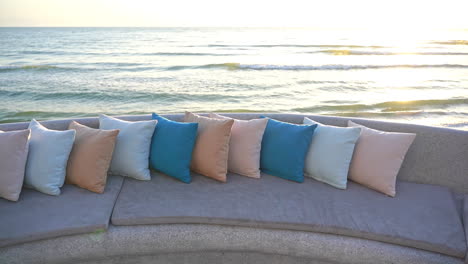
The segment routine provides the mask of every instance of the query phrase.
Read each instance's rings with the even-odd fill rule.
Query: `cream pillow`
[[[75,141],[68,160],[66,183],[73,184],[97,193],[103,193],[107,179],[107,174],[110,164],[117,136],[120,132],[117,130],[103,130],[90,128],[73,121],[67,127],[76,131]]]
[[[198,173],[222,182],[226,182],[226,178],[228,162],[229,144],[231,133],[231,128],[235,120],[223,120],[204,117],[189,112],[185,112],[184,122],[198,123],[198,134],[193,153],[191,164],[191,169]]]
[[[25,172],[25,168],[28,154],[28,141],[30,134],[30,130],[20,130],[18,131],[4,132],[0,131],[0,197],[4,198],[11,201],[18,201],[23,184]]]
[[[351,180],[388,195],[394,197],[396,193],[395,188],[397,175],[403,162],[405,156],[416,135],[412,133],[403,133],[387,132],[371,129],[348,120],[348,127],[361,127],[361,132],[360,137],[356,144],[348,176]]]
[[[265,129],[269,119],[262,118],[264,119],[240,120],[233,119],[234,121],[231,131],[231,135],[229,147],[228,170],[234,173],[254,178],[260,178],[260,157],[262,140]],[[211,118],[230,120],[231,118],[219,115],[214,113],[210,113]]]

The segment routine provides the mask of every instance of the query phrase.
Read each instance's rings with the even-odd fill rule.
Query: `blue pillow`
[[[314,121],[304,116],[303,124],[317,124],[318,126],[314,133],[313,140],[306,158],[305,167],[305,176],[311,177],[317,180],[331,185],[340,189],[346,189],[348,172],[352,157],[355,145],[361,133],[361,128],[357,127],[339,127],[324,125]]]
[[[261,157],[260,167],[264,173],[280,177],[286,179],[298,182],[304,182],[304,170],[305,160],[312,138],[315,129],[318,125],[297,125],[269,119],[267,126],[265,130],[262,142]]]
[[[167,175],[178,179],[186,183],[190,183],[191,179],[190,170],[190,166],[192,158],[192,154],[196,140],[198,125],[197,123],[184,123],[172,121],[153,113],[151,118],[158,121],[152,138],[150,158],[150,165],[152,169],[159,171]]]

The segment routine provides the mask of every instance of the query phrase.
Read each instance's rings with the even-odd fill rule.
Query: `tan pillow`
[[[69,124],[69,129],[74,129],[76,132],[75,141],[71,152],[68,161],[66,180],[67,184],[74,184],[82,188],[98,193],[103,193],[106,184],[107,174],[110,164],[117,136],[119,134],[119,130],[103,130],[90,128],[73,121]]]
[[[231,133],[231,128],[235,120],[223,120],[204,117],[186,111],[184,119],[185,122],[194,122],[198,123],[198,133],[197,138],[193,152],[191,167],[192,170],[200,174],[213,178],[222,182],[226,182],[227,166],[229,148],[229,144]]]
[[[265,129],[269,119],[263,118],[265,119],[239,120],[233,119],[234,123],[231,130],[231,136],[229,148],[228,167],[228,171],[249,177],[260,178],[260,157],[262,140]],[[232,118],[219,115],[214,113],[210,113],[210,117],[213,118],[228,120]]]
[[[348,176],[351,180],[388,195],[394,197],[396,193],[395,188],[397,175],[403,162],[405,156],[416,135],[412,133],[403,133],[387,132],[371,129],[348,120],[348,127],[361,127],[361,132],[360,137],[356,144]]]
[[[22,189],[25,173],[25,169],[28,155],[30,130],[28,128],[27,130],[23,130],[7,132],[0,131],[0,197],[4,198],[11,201],[18,201],[20,193]]]

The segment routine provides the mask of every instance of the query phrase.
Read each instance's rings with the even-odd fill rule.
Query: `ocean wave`
[[[374,51],[364,51],[344,49],[331,49],[327,50],[316,51],[306,52],[309,53],[323,53],[331,55],[336,55],[340,56],[347,55],[399,55],[430,55],[453,56],[464,56],[468,55],[468,53],[460,52],[396,52]]]
[[[24,50],[17,53],[21,54],[32,55],[58,55],[62,56],[64,55],[95,56],[223,56],[240,55],[237,53],[222,53],[200,52],[117,52],[99,52],[77,51],[43,50]]]
[[[22,65],[20,66],[0,66],[0,73],[3,72],[17,71],[32,70],[36,71],[53,70],[70,70],[70,68],[58,67],[59,66],[49,65]]]
[[[468,40],[451,40],[447,41],[439,41],[431,42],[435,44],[448,45],[468,45]]]
[[[120,91],[81,91],[59,92],[43,92],[27,90],[20,91],[8,90],[0,90],[0,101],[2,98],[12,98],[16,97],[27,100],[66,100],[83,101],[87,102],[92,101],[121,102],[141,102],[145,101],[172,102],[193,101],[204,102],[210,102],[221,99],[240,100],[245,98],[240,95],[227,95],[215,93],[179,93],[161,92],[139,91],[128,90]]]
[[[42,111],[19,111],[15,112],[11,111],[0,110],[0,123],[21,122],[25,122],[29,121],[33,118],[40,120],[52,119],[69,118],[88,117],[93,116],[97,115],[92,113],[74,112],[60,112],[56,111],[52,112]]]
[[[347,104],[327,105],[299,108],[294,108],[293,111],[302,112],[313,112],[311,113],[326,112],[337,114],[341,112],[350,113],[359,113],[365,111],[373,111],[378,110],[380,114],[395,112],[416,111],[424,109],[435,109],[446,108],[459,105],[468,105],[468,98],[454,98],[450,99],[442,99],[424,100],[402,101],[391,101],[373,104]]]
[[[372,45],[367,45],[345,44],[261,44],[241,45],[219,44],[210,44],[208,45],[202,45],[194,46],[196,45],[186,46],[189,47],[241,47],[266,48],[274,48],[278,47],[291,48],[387,48],[386,46]]]
[[[336,70],[356,70],[375,69],[398,68],[457,68],[468,69],[468,65],[454,64],[406,64],[384,65],[342,65],[338,64],[322,65],[313,66],[311,65],[282,65],[260,64],[251,64],[229,63],[222,63],[218,64],[210,64],[202,65],[184,66],[182,65],[169,67],[165,70],[172,71],[191,69],[215,69],[238,70],[269,70],[304,71]]]

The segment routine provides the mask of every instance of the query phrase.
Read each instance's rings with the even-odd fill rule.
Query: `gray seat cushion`
[[[464,202],[463,217],[465,232],[466,239],[468,243],[468,195],[465,195]],[[465,262],[468,263],[468,251],[467,251],[465,259]]]
[[[57,196],[47,195],[31,189],[23,189],[18,202],[11,202],[0,198],[0,247],[26,242],[66,235],[95,232],[107,229],[112,211],[117,197],[122,185],[123,179],[118,176],[113,176],[108,178],[107,184],[104,194],[93,193],[87,190],[70,185],[64,185],[61,195]]]
[[[193,175],[192,184],[185,184],[164,175],[153,174],[153,179],[148,182],[126,179],[116,203],[111,221],[115,225],[133,225],[183,223],[200,223],[311,231],[345,235],[391,243],[427,250],[461,258],[465,256],[466,244],[462,223],[451,193],[446,187],[402,182],[397,183],[397,197],[391,198],[351,182],[347,190],[340,190],[310,179],[301,184],[263,174],[261,179],[254,179],[229,173],[227,184],[220,183],[203,176]]]

